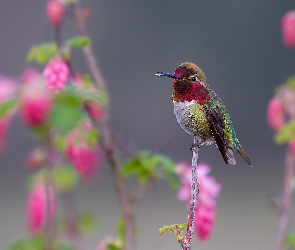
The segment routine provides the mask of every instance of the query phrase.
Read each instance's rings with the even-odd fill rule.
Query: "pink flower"
[[[61,23],[64,13],[64,7],[62,3],[60,1],[56,0],[49,0],[46,7],[46,13],[50,22],[53,26],[57,26]]]
[[[283,107],[281,100],[277,97],[275,97],[271,99],[268,105],[267,114],[267,119],[270,127],[276,131],[280,130],[281,127],[285,124],[286,120],[286,119]]]
[[[199,239],[202,240],[206,240],[210,235],[213,229],[213,228],[215,221],[215,214],[216,206],[215,204],[211,206],[209,205],[202,205],[201,206],[199,202],[197,204],[195,221],[196,235],[197,233]]]
[[[175,172],[180,178],[180,182],[181,184],[179,189],[177,193],[177,197],[179,200],[190,201],[191,189],[192,168],[187,163],[182,161],[175,166]]]
[[[45,124],[52,107],[52,100],[50,94],[45,87],[44,83],[40,75],[34,77],[32,82],[28,82],[24,84],[22,90],[21,94],[21,98],[19,107],[20,111],[20,115],[23,120],[28,126],[35,127],[41,126]]]
[[[284,45],[288,48],[294,48],[295,46],[295,11],[290,11],[283,17],[281,21],[282,33],[282,38]]]
[[[102,106],[94,102],[90,102],[86,104],[86,107],[88,112],[92,119],[97,121],[101,119],[103,116],[104,112]]]
[[[33,127],[40,126],[44,124],[47,118],[52,106],[51,99],[46,96],[34,96],[36,97],[31,97],[25,98],[22,102],[21,106],[20,113],[23,119],[26,124]]]
[[[200,184],[200,192],[198,197],[196,213],[195,221],[196,231],[197,235],[200,240],[206,240],[210,235],[212,231],[215,222],[216,200],[218,196],[221,189],[221,185],[216,181],[214,177],[209,176],[210,170],[211,172],[210,168],[207,164],[201,163],[197,166],[198,179]]]
[[[78,173],[82,176],[86,178],[90,178],[94,176],[94,174],[98,171],[98,167],[101,156],[101,153],[99,149],[96,144],[92,144],[87,142],[87,137],[90,131],[88,125],[84,123],[81,128],[78,128],[72,131],[68,137],[66,143],[67,147],[66,152],[69,159],[72,163]]]
[[[195,222],[196,232],[200,240],[205,240],[209,236],[212,231],[215,220],[216,203],[216,199],[218,196],[221,189],[221,185],[216,181],[214,177],[208,175],[211,170],[208,164],[203,163],[199,163],[197,167],[197,171],[199,186],[200,191],[198,196],[196,213]],[[187,201],[188,206],[189,205],[191,190],[191,176],[192,178],[191,170],[192,170],[191,166],[183,162],[181,162],[175,166],[175,171],[178,176],[179,174],[181,186],[177,194],[178,199]]]
[[[47,201],[48,197],[46,195],[46,189],[44,185],[42,184],[38,184],[40,185],[34,187],[30,192],[27,201],[27,218],[28,226],[32,234],[37,234],[41,232],[47,215]],[[50,221],[52,221],[54,213],[55,213],[55,199],[54,192],[52,187],[49,187],[49,204],[50,202],[49,217]]]
[[[43,75],[45,79],[47,87],[50,91],[57,93],[61,91],[65,86],[68,80],[69,74],[69,69],[67,65],[64,60],[57,58],[53,58],[55,59],[50,60],[46,66],[43,72]]]

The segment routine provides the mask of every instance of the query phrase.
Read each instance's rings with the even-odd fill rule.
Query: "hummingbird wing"
[[[207,119],[212,133],[216,141],[217,146],[226,164],[231,163],[229,164],[235,165],[236,163],[233,154],[232,150],[233,150],[240,154],[251,167],[251,163],[249,159],[242,148],[241,144],[237,138],[234,128],[229,115],[223,103],[216,93],[211,89],[209,87],[209,91],[210,99],[207,103],[206,108]]]
[[[215,140],[215,145],[218,149],[222,157],[226,164],[232,163],[236,164],[234,158],[232,154],[231,155],[232,158],[229,158],[228,153],[227,155],[228,147],[226,141],[224,130],[225,124],[223,117],[219,110],[215,108],[208,102],[209,105],[205,105],[206,111],[205,109],[206,116],[209,126],[210,129]]]

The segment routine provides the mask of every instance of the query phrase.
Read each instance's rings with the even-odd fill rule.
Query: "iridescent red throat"
[[[200,82],[193,83],[187,80],[180,81],[175,79],[174,81],[173,79],[173,92],[172,99],[175,101],[182,102],[187,101],[189,102],[194,100],[198,102],[201,105],[205,104],[206,101],[210,99],[209,92]]]

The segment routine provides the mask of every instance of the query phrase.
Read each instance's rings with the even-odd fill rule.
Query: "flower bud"
[[[64,7],[62,3],[60,1],[56,0],[49,0],[46,7],[46,13],[48,18],[50,22],[53,26],[57,26],[61,23],[64,13]]]
[[[284,45],[288,48],[294,48],[295,46],[295,11],[290,11],[283,17],[281,21],[282,33],[282,38]]]

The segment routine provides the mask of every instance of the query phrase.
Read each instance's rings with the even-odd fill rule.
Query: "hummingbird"
[[[187,133],[197,138],[198,144],[191,147],[193,148],[205,144],[209,145],[213,143],[219,151],[225,163],[235,165],[236,163],[233,153],[234,151],[241,155],[244,160],[251,166],[251,162],[242,147],[237,137],[230,117],[223,103],[216,93],[210,88],[206,81],[206,77],[203,71],[198,66],[191,62],[184,62],[175,69],[174,73],[158,72],[155,75],[160,77],[165,76],[173,79],[172,84],[173,89],[172,98],[174,106],[174,112],[178,123]]]

